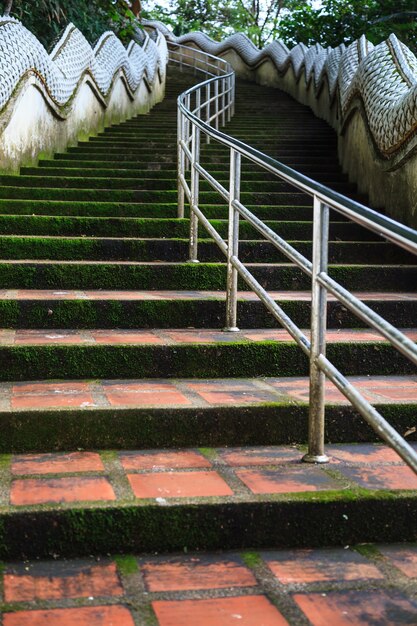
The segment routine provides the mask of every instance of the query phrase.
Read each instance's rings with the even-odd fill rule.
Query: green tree
[[[283,18],[278,27],[276,34],[291,46],[301,41],[308,45],[319,43],[325,46],[336,46],[341,43],[349,44],[363,34],[374,43],[378,43],[387,38],[392,31],[411,48],[417,49],[417,19],[416,0],[384,0],[384,4],[376,0],[324,0],[319,8],[314,8],[311,3],[302,3]]]
[[[87,2],[83,0],[37,0],[33,2],[26,0],[4,0],[4,15],[11,15],[21,20],[26,27],[33,32],[46,47],[50,45],[68,23],[73,22],[81,31],[92,44],[105,30],[111,29],[118,33],[122,38],[128,39],[132,34],[136,19],[125,0],[96,0]]]

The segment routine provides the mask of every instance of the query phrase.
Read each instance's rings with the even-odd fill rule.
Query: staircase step
[[[3,471],[2,506],[0,513],[2,528],[1,558],[36,558],[58,555],[62,558],[84,554],[105,554],[130,550],[149,552],[193,550],[211,550],[294,546],[349,545],[360,542],[414,540],[417,514],[417,477],[394,453],[381,446],[334,446],[329,450],[333,460],[328,465],[316,466],[299,463],[303,450],[292,447],[236,449],[225,448],[162,450],[129,450],[121,452],[79,452],[7,457],[1,459]],[[387,524],[385,519],[394,517],[397,524]]]
[[[0,453],[47,452],[53,450],[112,448],[125,449],[143,447],[266,445],[306,444],[308,429],[308,404],[309,382],[307,378],[257,377],[255,378],[178,379],[55,380],[0,383],[1,396],[0,421],[2,428]],[[415,441],[417,436],[412,427],[417,404],[417,382],[414,376],[374,376],[349,378],[400,433],[408,432],[409,441]],[[377,442],[379,438],[329,382],[326,387],[326,443]]]
[[[0,371],[0,381],[29,380],[35,370],[39,379],[55,378],[160,377],[166,378],[193,377],[305,376],[309,372],[307,359],[286,331],[278,329],[254,329],[231,333],[214,330],[176,329],[147,330],[139,329],[57,330],[31,329],[3,329],[0,336],[0,356],[8,368]],[[390,346],[378,333],[365,330],[329,330],[327,334],[329,359],[347,375],[406,375],[415,373],[413,365]],[[417,330],[404,330],[405,334],[412,340],[417,341]]]
[[[23,187],[56,189],[59,188],[67,189],[94,190],[108,190],[110,185],[108,177],[89,177],[86,181],[85,177],[63,176],[62,171],[60,176],[13,176],[0,176],[0,186],[2,182],[4,186],[13,185],[12,189]],[[118,178],[115,173],[110,182],[113,190],[139,190],[143,189],[152,190],[176,190],[177,177],[140,177],[128,178],[124,177]],[[242,192],[281,192],[285,191],[290,193],[294,191],[293,186],[276,178],[271,181],[260,180],[242,181],[241,188]],[[352,192],[356,189],[355,185],[342,181],[333,181],[332,186],[341,191]],[[211,185],[206,181],[201,181],[200,187],[201,191],[211,191]],[[217,181],[227,188],[229,181],[222,174]]]
[[[43,162],[43,167],[29,167],[21,168],[21,174],[33,177],[60,177],[62,174],[69,178],[75,177],[92,178],[107,178],[109,175],[109,167],[75,167],[75,165],[71,160],[67,166],[64,161],[60,161],[60,167],[56,167],[56,161],[51,160]],[[118,168],[116,162],[112,168],[112,172],[116,178],[155,179],[163,177],[175,180],[174,186],[176,185],[177,173],[175,169],[165,169],[161,175],[161,170]],[[245,172],[243,177],[245,182],[262,180],[263,181],[277,181],[277,176],[260,171],[253,170]],[[337,171],[326,173],[326,177],[329,182],[347,182],[347,176],[341,173]],[[226,181],[224,171],[219,170],[210,172],[216,179]]]
[[[213,291],[109,291],[29,290],[0,290],[0,327],[9,328],[133,328],[152,328],[156,319],[160,328],[182,328],[187,327],[208,328],[221,328],[225,322],[225,293]],[[354,294],[391,323],[405,328],[414,326],[417,316],[417,293],[395,293],[361,292]],[[242,328],[267,328],[276,327],[276,322],[252,292],[238,292],[238,325]],[[271,292],[271,295],[300,327],[308,327],[310,320],[310,292]],[[329,296],[327,323],[329,328],[361,328],[362,322]]]
[[[0,199],[56,200],[79,201],[116,202],[135,203],[152,202],[155,195],[153,189],[111,189],[110,182],[107,189],[95,189],[85,188],[81,189],[63,188],[13,187],[0,186]],[[309,204],[309,197],[305,194],[297,191],[285,192],[273,192],[242,192],[241,197],[243,203],[266,204],[281,204],[304,205]],[[160,202],[175,202],[177,198],[177,190],[174,188],[167,190],[158,191],[158,198]],[[215,192],[202,191],[200,195],[202,203],[222,203],[222,198]]]
[[[144,262],[66,261],[2,260],[0,264],[0,289],[109,289],[146,290],[151,289],[224,290],[226,281],[226,266],[221,263],[201,263],[197,264],[158,262],[148,263]],[[347,265],[339,264],[329,268],[331,276],[342,283],[347,289],[360,290],[367,290],[370,285],[381,291],[414,291],[417,279],[417,266],[391,265],[382,266],[362,265]],[[262,285],[270,290],[304,290],[309,288],[309,278],[292,264],[246,264],[248,268]],[[239,281],[240,289],[244,289],[243,281]]]
[[[187,261],[189,257],[189,239],[160,238],[165,232],[154,232],[159,238],[109,237],[64,237],[45,236],[41,237],[0,235],[0,259],[100,260],[149,261],[156,259],[163,261]],[[396,264],[412,264],[415,256],[385,242],[374,242],[336,241],[329,244],[329,263],[343,262],[375,264],[387,263]],[[284,263],[288,258],[279,252],[273,244],[264,240],[246,239],[240,242],[239,256],[243,262],[258,263]],[[224,255],[212,239],[199,239],[199,259],[203,262],[222,262]],[[288,243],[311,261],[312,245],[309,241],[294,241],[287,239]],[[227,236],[222,227],[222,235]],[[277,230],[281,232],[278,223]]]

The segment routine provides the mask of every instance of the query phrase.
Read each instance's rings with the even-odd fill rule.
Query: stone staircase
[[[148,114],[115,126],[35,167],[23,167],[19,177],[2,176],[0,190],[0,319],[2,463],[0,504],[2,559],[114,553],[289,546],[346,545],[354,542],[412,540],[416,534],[417,478],[376,436],[335,390],[329,387],[326,436],[332,462],[319,467],[298,463],[306,446],[308,403],[308,362],[284,330],[278,329],[257,298],[242,287],[239,296],[239,333],[225,333],[225,267],[219,249],[200,231],[199,264],[188,264],[188,219],[176,219],[176,96],[192,83],[192,77],[170,71],[166,100]],[[330,128],[284,94],[241,81],[237,91],[237,113],[226,130],[339,192],[361,199],[338,166],[335,137]],[[331,224],[330,273],[415,340],[417,266],[413,257],[333,214]],[[414,369],[375,333],[364,329],[339,303],[329,300],[329,356],[354,380],[400,432],[415,440],[417,381]],[[311,250],[312,214],[310,198],[244,162],[241,200],[306,255]],[[308,280],[268,243],[258,241],[254,229],[242,223],[240,250],[242,258],[297,323],[308,329],[310,309]],[[227,236],[227,205],[203,183],[200,199],[217,230]],[[202,163],[225,184],[228,179],[228,155],[224,149],[212,144],[203,147]]]

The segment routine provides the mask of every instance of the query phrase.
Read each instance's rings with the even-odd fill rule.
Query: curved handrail
[[[327,295],[328,291],[357,316],[383,335],[395,348],[417,365],[417,345],[328,275],[328,247],[329,213],[331,209],[412,253],[417,254],[417,232],[406,226],[336,192],[225,133],[218,129],[219,116],[226,108],[230,115],[234,105],[233,101],[234,91],[229,85],[234,81],[234,73],[212,76],[184,92],[178,97],[179,215],[184,215],[184,195],[190,202],[190,261],[198,262],[198,223],[202,223],[227,258],[226,330],[237,331],[237,279],[239,274],[274,316],[290,334],[301,348],[310,358],[310,395],[309,450],[303,459],[309,462],[328,462],[324,449],[324,379],[325,375],[343,393],[374,429],[410,466],[417,474],[417,453],[341,373],[326,356],[326,317]],[[242,156],[312,197],[314,206],[313,237],[313,261],[311,262],[267,226],[240,202],[241,160]],[[306,336],[271,297],[238,258],[239,218],[243,218],[312,279],[312,296],[311,341]],[[226,243],[199,208],[199,180],[202,176],[229,204],[229,234]],[[200,138],[202,132],[209,141],[214,140],[230,149],[230,182],[228,190],[212,176],[200,163]],[[192,60],[195,51],[199,57],[203,52],[188,47],[188,60]],[[191,170],[190,185],[185,177],[189,165]],[[218,98],[223,98],[223,108],[218,107]],[[226,106],[224,102],[225,94],[230,96]],[[213,89],[216,93],[214,98],[211,94]]]

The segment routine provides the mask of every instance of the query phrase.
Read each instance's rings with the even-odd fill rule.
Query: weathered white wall
[[[17,21],[0,18],[0,67],[9,74],[7,83],[0,82],[0,142],[0,170],[12,172],[18,170],[21,165],[36,162],[39,156],[49,155],[76,143],[80,139],[96,133],[105,127],[141,113],[145,113],[164,97],[167,56],[166,39],[160,34],[156,42],[148,38],[142,47],[132,42],[126,50],[112,33],[105,33],[93,50],[77,29],[71,25],[66,30],[53,52],[49,55],[33,35]],[[21,50],[22,58],[12,59],[6,49],[15,50],[15,42],[23,35]]]

